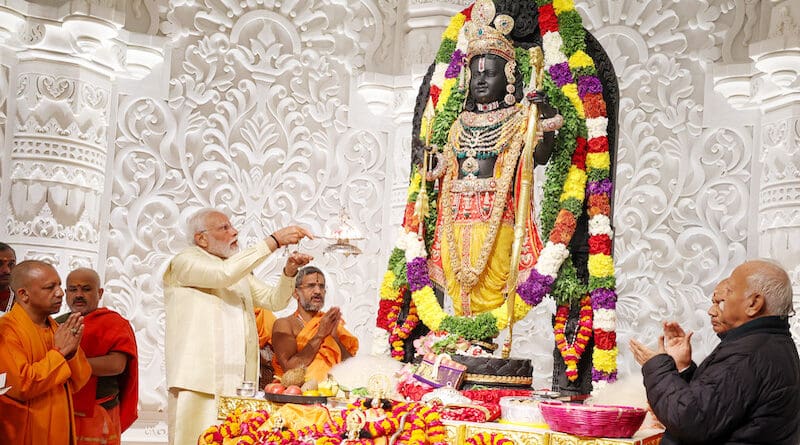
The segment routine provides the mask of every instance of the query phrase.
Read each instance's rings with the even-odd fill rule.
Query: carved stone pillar
[[[406,22],[401,29],[405,30],[403,37],[403,53],[401,57],[402,66],[413,67],[422,66],[423,73],[434,60],[441,41],[441,36],[449,23],[451,17],[473,2],[469,0],[432,1],[426,0],[413,0],[408,2],[406,14]]]
[[[75,267],[86,266],[97,268],[103,275],[105,224],[108,210],[106,188],[114,130],[113,120],[117,92],[125,88],[122,84],[143,79],[163,60],[163,40],[125,30],[127,2],[117,0],[99,1],[63,1],[58,7],[46,7],[31,1],[0,2],[0,83],[3,99],[0,103],[0,134],[3,144],[0,239],[13,245],[20,259],[42,259],[54,264],[62,275]]]
[[[16,114],[12,120],[10,192],[4,224],[10,241],[25,252],[25,257],[47,259],[64,272],[79,266],[96,266],[99,246],[100,203],[104,192],[107,158],[109,114],[111,107],[111,83],[107,77],[91,74],[76,68],[49,66],[38,61],[20,63],[13,85],[16,96]]]
[[[776,258],[794,275],[796,285],[800,272],[800,239],[797,235],[800,230],[800,106],[793,106],[765,114],[762,126],[761,174],[759,200],[759,256]]]
[[[757,253],[753,252],[750,256],[773,258],[783,264],[792,277],[795,293],[795,307],[800,306],[800,240],[796,236],[800,227],[800,104],[800,12],[800,4],[793,0],[762,2],[760,14],[752,14],[761,21],[759,28],[766,31],[752,40],[747,47],[750,60],[713,66],[715,90],[724,96],[732,106],[738,109],[752,109],[760,111],[760,123],[755,123],[755,146],[760,147],[758,160],[752,167],[753,178],[758,178]],[[795,333],[800,332],[800,323],[794,319]]]

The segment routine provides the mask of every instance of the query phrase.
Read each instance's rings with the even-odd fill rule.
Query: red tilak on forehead
[[[485,71],[485,62],[486,58],[484,57],[480,57],[478,60],[478,72],[482,73],[483,72]]]

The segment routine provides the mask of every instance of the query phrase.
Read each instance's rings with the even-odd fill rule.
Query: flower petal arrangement
[[[366,408],[362,401],[350,404],[345,408],[337,412],[331,410],[329,419],[322,425],[317,424],[297,429],[283,429],[266,428],[270,415],[267,411],[237,411],[231,414],[220,424],[209,427],[201,436],[198,443],[202,445],[291,445],[311,443],[319,445],[359,444],[368,445],[387,443],[388,436],[397,435],[397,443],[419,445],[446,445],[446,432],[439,411],[425,404],[410,402],[393,402],[391,408],[375,421],[367,422],[360,431],[362,438],[356,439],[346,439],[347,428],[345,420],[348,414],[354,411],[364,412]]]
[[[555,299],[561,312],[578,303],[582,308],[577,342],[560,348],[568,368],[578,360],[587,342],[587,324],[595,339],[592,378],[596,385],[616,380],[615,281],[611,245],[613,238],[611,215],[612,186],[606,110],[602,87],[594,62],[586,52],[585,31],[573,0],[534,0],[529,7],[537,7],[544,57],[544,91],[550,102],[564,118],[564,124],[556,138],[553,154],[547,166],[541,215],[542,238],[546,241],[533,270],[525,281],[518,284],[517,295],[513,299],[515,320],[521,319],[548,294]],[[447,330],[468,339],[481,339],[495,335],[508,325],[508,301],[494,310],[471,317],[457,317],[447,314],[436,299],[427,270],[427,252],[432,240],[435,217],[415,214],[416,202],[423,190],[429,203],[436,203],[436,189],[422,185],[423,175],[415,166],[412,171],[405,217],[397,245],[391,256],[380,294],[399,302],[397,291],[407,285],[419,318],[430,330]],[[467,91],[458,86],[463,67],[467,42],[463,25],[471,20],[471,6],[454,15],[443,34],[430,83],[429,102],[434,110],[433,116],[422,116],[420,139],[438,147],[446,145],[449,129],[461,111]],[[589,220],[588,294],[593,315],[587,315],[587,287],[579,282],[571,262],[569,245],[585,205]],[[526,79],[531,75],[526,51],[517,49],[519,67]],[[567,376],[574,381],[578,373],[569,371]]]

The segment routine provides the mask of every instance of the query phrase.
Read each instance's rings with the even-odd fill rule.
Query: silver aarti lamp
[[[328,239],[334,242],[326,247],[323,252],[327,254],[330,253],[339,253],[345,256],[358,255],[362,253],[361,249],[351,242],[364,239],[361,233],[352,223],[346,210],[343,208],[339,214],[339,220],[332,228],[331,233],[320,238]]]

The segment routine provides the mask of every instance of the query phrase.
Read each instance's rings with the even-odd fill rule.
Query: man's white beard
[[[318,305],[318,306],[314,303],[310,301],[309,301],[302,305],[304,310],[310,313],[311,313],[315,314],[321,310],[324,304],[324,302]]]
[[[226,244],[218,243],[210,241],[208,246],[207,251],[212,254],[220,257],[226,259],[232,256],[239,251],[238,244],[234,246],[230,244]]]

